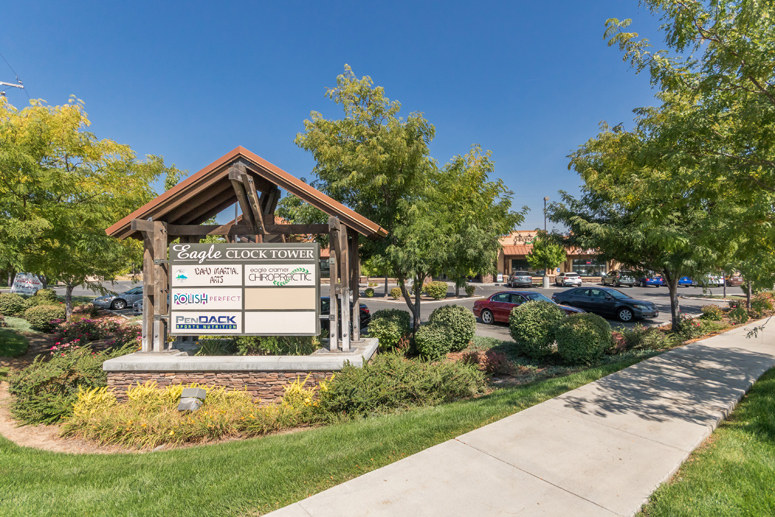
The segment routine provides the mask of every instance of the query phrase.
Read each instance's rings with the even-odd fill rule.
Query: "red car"
[[[567,314],[565,315],[585,312],[584,310],[572,307],[557,304],[540,293],[531,291],[503,291],[494,294],[487,299],[476,301],[473,308],[473,312],[475,316],[481,318],[482,322],[486,324],[491,324],[495,322],[503,322],[508,323],[510,313],[513,308],[529,301],[545,301],[556,305]]]

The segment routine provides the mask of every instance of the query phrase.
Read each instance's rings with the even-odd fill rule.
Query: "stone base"
[[[237,371],[235,372],[108,372],[108,386],[114,393],[119,401],[127,401],[126,390],[132,386],[154,380],[160,388],[171,385],[196,383],[204,385],[213,385],[231,390],[246,390],[252,395],[255,401],[264,404],[268,404],[279,401],[282,397],[286,386],[294,382],[299,378],[303,380],[310,375],[304,387],[309,388],[319,385],[320,381],[330,378],[335,372],[310,372],[306,371],[294,372],[255,372]]]
[[[139,352],[105,361],[102,368],[107,372],[108,384],[119,400],[126,400],[126,388],[153,380],[161,387],[177,384],[196,383],[221,387],[231,390],[246,390],[256,399],[264,403],[278,402],[284,393],[284,388],[299,378],[303,379],[310,375],[306,387],[317,386],[322,381],[341,370],[346,363],[360,367],[371,358],[378,348],[378,339],[366,338],[361,341],[352,343],[352,349],[346,352],[321,349],[309,356],[208,356],[194,357],[177,350],[161,352]]]

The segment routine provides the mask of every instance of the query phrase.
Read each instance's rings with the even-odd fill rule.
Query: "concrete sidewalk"
[[[732,409],[756,379],[775,364],[775,330],[768,328],[756,338],[746,339],[750,325],[660,355],[511,416],[364,475],[270,514],[277,517],[372,516],[495,516],[508,515],[607,516],[635,514],[657,486],[668,479]]]

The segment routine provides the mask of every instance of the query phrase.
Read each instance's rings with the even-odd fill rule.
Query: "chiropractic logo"
[[[305,267],[298,267],[292,270],[288,267],[277,266],[279,267],[253,267],[249,269],[248,280],[251,282],[255,282],[259,283],[268,282],[275,286],[285,286],[292,283],[306,285],[312,281],[311,277],[312,273]]]

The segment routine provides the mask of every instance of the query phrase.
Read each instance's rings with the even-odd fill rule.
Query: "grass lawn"
[[[294,502],[377,468],[544,401],[638,362],[646,356],[642,354],[566,376],[542,380],[528,385],[500,389],[484,397],[390,415],[369,418],[293,433],[221,444],[145,454],[101,455],[67,455],[22,448],[0,437],[0,507],[4,516],[51,515],[214,515],[257,515]]]
[[[695,451],[670,482],[660,487],[653,495],[641,515],[646,517],[686,515],[707,516],[754,516],[775,515],[775,368],[765,374],[752,388],[727,421],[723,422],[706,443]]]
[[[27,352],[29,341],[22,333],[27,332],[36,333],[29,326],[29,322],[23,319],[14,317],[6,317],[5,320],[8,327],[0,328],[0,357],[14,357],[22,355]]]

